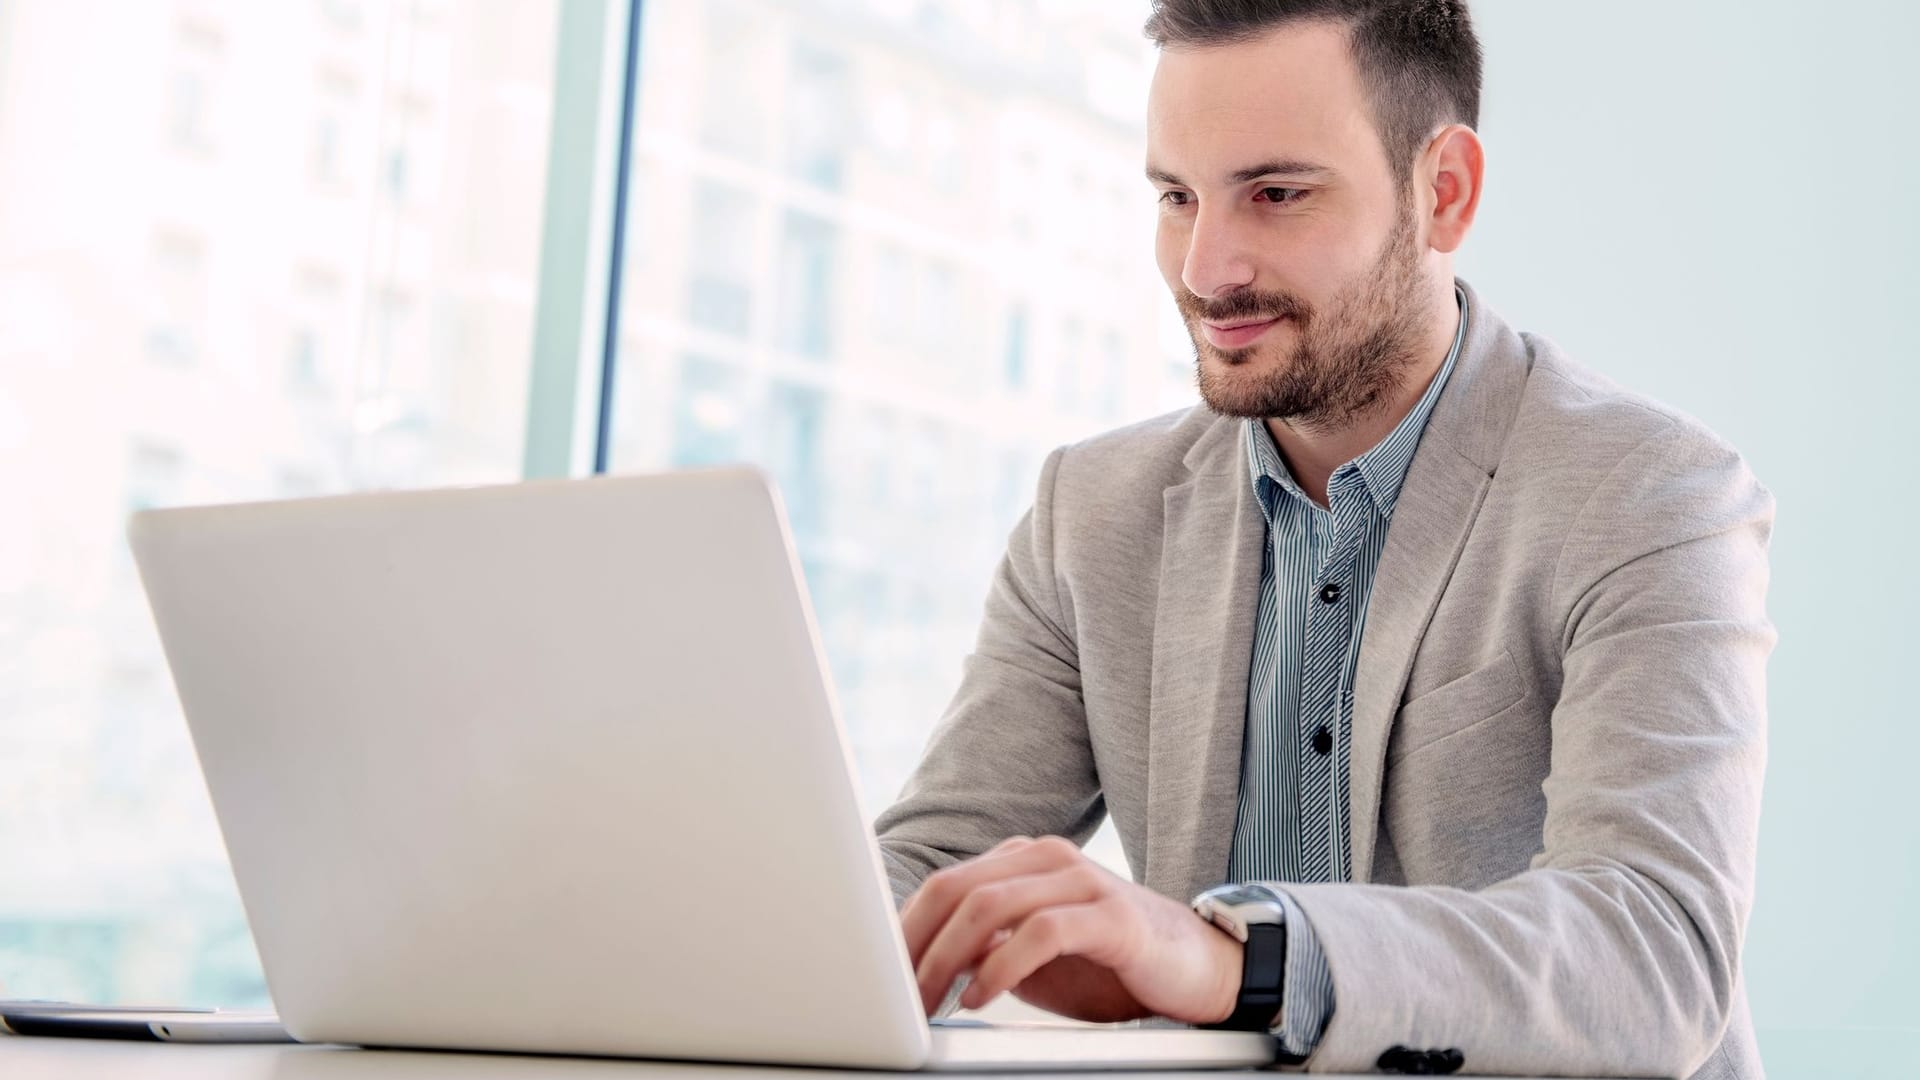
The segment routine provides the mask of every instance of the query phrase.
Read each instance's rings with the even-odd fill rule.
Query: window
[[[926,382],[948,389],[959,389],[969,374],[969,367],[984,367],[978,355],[969,364],[967,353],[975,344],[959,316],[966,308],[962,274],[948,261],[935,259],[925,264],[915,323],[919,330],[918,348],[927,366]]]
[[[1028,364],[1027,347],[1028,328],[1025,308],[1017,304],[1007,314],[1006,325],[1003,374],[1006,388],[1010,391],[1017,392],[1025,388],[1027,378]]]
[[[165,506],[178,502],[184,465],[182,452],[174,446],[135,436],[129,439],[124,502],[129,512]]]
[[[347,182],[349,156],[353,153],[350,141],[361,105],[360,80],[353,74],[328,66],[317,72],[309,121],[311,134],[310,155],[310,173],[316,183],[325,186],[340,186]]]
[[[678,67],[668,56],[678,52],[681,62],[694,57],[702,90],[698,104],[702,118],[698,136],[709,148],[742,161],[758,163],[764,156],[769,142],[768,120],[779,97],[768,80],[771,65],[765,35],[759,30],[759,3],[749,0],[744,3],[718,2],[708,5],[684,4],[668,14],[646,9],[648,24],[664,23],[690,35],[700,34],[703,47],[697,51],[666,47],[648,48],[654,35],[643,27],[643,71],[667,73],[664,65]],[[676,90],[686,76],[685,68],[671,76]],[[642,89],[643,108],[659,103]],[[652,85],[656,90],[666,82],[663,78]]]
[[[910,256],[895,244],[882,242],[875,256],[871,287],[866,291],[873,301],[867,324],[877,339],[888,344],[910,346],[919,275]]]
[[[9,0],[0,7],[0,223],[0,482],[9,495],[0,547],[0,937],[0,996],[238,1006],[264,1003],[264,985],[123,534],[127,511],[171,505],[516,478],[521,464],[558,0],[448,5],[429,23],[408,0],[326,0],[311,5],[316,34],[289,32],[286,4],[116,4],[113,33],[103,35],[96,9],[59,0]],[[371,138],[383,130],[403,160],[408,220],[383,196]],[[486,182],[432,190],[439,160]],[[388,65],[389,52],[402,37],[416,55],[448,62]],[[403,119],[381,102],[457,102],[458,109],[415,107]]]
[[[204,242],[195,234],[172,228],[161,228],[155,232],[148,275],[152,284],[150,321],[146,336],[148,356],[159,363],[184,366],[192,363],[198,354],[206,327],[207,287]]]
[[[212,112],[218,105],[216,89],[225,47],[225,35],[219,27],[197,20],[182,20],[174,28],[170,74],[167,85],[167,136],[175,150],[190,155],[206,155],[214,149]]]
[[[349,34],[358,32],[362,27],[365,15],[363,5],[357,0],[320,0],[319,7],[327,23],[337,30]]]
[[[786,127],[789,166],[800,180],[833,191],[843,187],[849,143],[849,129],[855,108],[846,61],[838,53],[803,42],[796,42],[791,57],[787,105],[790,122]]]
[[[514,479],[522,469],[560,0],[472,5],[395,0],[311,0],[302,34],[272,5],[127,5],[122,31],[103,39],[89,14],[59,0],[7,0],[0,11],[0,239],[0,472],[15,493],[0,544],[0,798],[0,992],[15,996],[238,1006],[262,1002],[265,990],[123,537],[124,513],[147,507]],[[1144,5],[876,1],[839,5],[830,21],[806,0],[649,0],[631,157],[610,453],[618,471],[754,460],[781,483],[871,811],[892,800],[958,680],[990,574],[1050,447],[1193,398],[1186,342],[1164,334],[1171,306],[1153,275],[1108,272],[1150,263],[1150,197],[1117,210],[1100,194],[1140,169],[1140,109],[1152,50],[1138,34]],[[102,203],[83,178],[131,175],[152,181],[115,187],[113,229],[75,230]],[[69,102],[66,126],[26,122],[49,101]],[[86,66],[17,62],[28,54],[99,57]],[[1077,53],[1090,40],[1109,50],[1091,76]]]
[[[287,381],[296,392],[322,393],[336,376],[333,366],[336,353],[342,350],[345,334],[344,320],[346,312],[339,275],[322,267],[307,265],[295,269],[289,315]]]
[[[783,490],[871,813],[891,802],[953,690],[1009,527],[1031,501],[1041,459],[1054,445],[1193,400],[1190,346],[1161,349],[1159,311],[1172,306],[1152,269],[1152,201],[1147,187],[1118,221],[1100,194],[1139,175],[1150,45],[1139,33],[1145,4],[985,5],[963,0],[845,5],[828,21],[802,0],[648,0],[637,99],[628,229],[653,238],[645,258],[629,252],[611,460],[616,472],[744,459],[766,466]],[[659,261],[692,268],[691,296],[647,276]],[[722,356],[682,347],[717,330],[735,344]],[[1105,51],[1093,86],[1078,53],[1090,41]],[[1075,169],[1092,185],[1080,192],[1042,185]],[[740,313],[765,310],[764,325]]]
[[[680,384],[674,395],[672,459],[689,467],[736,462],[749,454],[746,444],[748,408],[753,404],[746,375],[733,365],[709,357],[689,356],[680,364]]]
[[[838,230],[834,223],[798,210],[789,210],[783,220],[776,287],[780,347],[805,358],[826,361],[833,348],[834,294],[839,291],[836,265]]]
[[[1050,366],[1054,374],[1055,407],[1064,413],[1075,414],[1083,413],[1086,396],[1085,386],[1095,375],[1087,369],[1091,358],[1086,351],[1084,324],[1079,316],[1073,315],[1063,320],[1057,339],[1057,346]]]
[[[741,188],[704,178],[696,184],[693,220],[696,242],[690,245],[688,256],[688,321],[694,326],[744,338],[749,334],[752,316],[755,228],[759,201]]]
[[[388,122],[384,148],[379,166],[381,186],[386,197],[405,208],[414,209],[438,186],[440,150],[446,143],[445,134],[435,129],[444,121],[440,111],[429,97],[415,90],[394,95],[385,109]]]
[[[399,287],[387,286],[378,290],[373,298],[370,315],[372,329],[369,348],[363,353],[359,384],[360,395],[368,399],[380,399],[402,391],[404,383],[396,381],[396,369],[406,371],[419,360],[414,332],[414,304],[410,296]]]

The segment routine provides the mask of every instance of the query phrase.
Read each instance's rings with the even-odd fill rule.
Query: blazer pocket
[[[1499,657],[1491,663],[1406,702],[1397,713],[1389,760],[1396,759],[1497,715],[1525,697],[1528,688],[1508,650],[1503,649]]]

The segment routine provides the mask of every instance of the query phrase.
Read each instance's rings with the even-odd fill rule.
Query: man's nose
[[[1254,276],[1254,263],[1250,245],[1241,230],[1236,230],[1227,212],[1202,206],[1196,213],[1182,272],[1183,284],[1197,296],[1206,299],[1252,283]]]

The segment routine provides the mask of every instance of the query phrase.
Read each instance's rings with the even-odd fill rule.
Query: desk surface
[[[12,1080],[212,1080],[550,1080],[662,1080],[670,1076],[694,1080],[822,1080],[833,1077],[941,1076],[870,1072],[508,1055],[374,1051],[328,1046],[171,1044],[0,1035],[0,1076]],[[1244,1073],[1132,1073],[1139,1077],[1177,1077],[1213,1080]],[[1060,1080],[1076,1074],[1051,1073],[1038,1075]]]

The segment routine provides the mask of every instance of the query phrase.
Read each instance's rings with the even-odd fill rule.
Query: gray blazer
[[[1285,885],[1318,933],[1334,980],[1336,1007],[1308,1069],[1364,1072],[1391,1046],[1462,1049],[1468,1072],[1758,1079],[1762,1075],[1739,966],[1752,899],[1765,746],[1765,663],[1777,635],[1764,610],[1773,499],[1734,450],[1693,418],[1627,391],[1567,358],[1547,339],[1514,331],[1467,287],[1467,338],[1410,465],[1377,571],[1353,688],[1351,883]],[[1062,834],[1083,842],[1110,814],[1136,880],[1181,901],[1224,878],[1234,824],[1264,524],[1248,478],[1241,424],[1196,407],[1058,449],[1045,461],[1034,506],[1013,531],[959,688],[901,798],[876,824],[895,892],[904,897],[933,869],[981,852],[1010,835]]]

